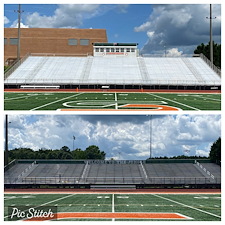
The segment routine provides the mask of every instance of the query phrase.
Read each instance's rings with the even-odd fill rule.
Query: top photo
[[[4,4],[4,110],[21,110],[34,111],[38,110],[67,111],[187,111],[221,110],[221,4],[215,4]]]

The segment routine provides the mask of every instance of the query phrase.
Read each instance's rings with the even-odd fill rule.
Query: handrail
[[[214,73],[215,71],[221,78],[221,70],[216,67],[205,55],[201,53],[200,56],[200,58],[204,61],[205,61],[206,64],[212,69],[213,69]]]
[[[10,68],[9,70],[8,68],[8,70],[4,72],[4,80],[8,78],[22,63],[28,58],[30,54],[28,52],[24,57],[16,61]]]

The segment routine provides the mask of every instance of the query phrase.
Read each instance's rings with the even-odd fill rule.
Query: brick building
[[[93,43],[100,42],[107,42],[107,35],[105,29],[77,29],[55,28],[21,28],[20,49],[21,49],[20,53],[21,57],[25,56],[28,53],[48,53],[52,54],[73,55],[81,56],[84,55],[93,55]],[[17,44],[18,40],[17,38],[18,32],[18,28],[4,28],[4,60],[5,64],[9,64],[13,62],[17,57]]]

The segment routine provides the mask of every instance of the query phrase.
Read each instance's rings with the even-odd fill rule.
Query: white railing
[[[22,63],[29,57],[29,53],[27,54],[22,58],[14,63],[10,68],[10,69],[7,70],[4,74],[4,80],[8,78]]]
[[[215,72],[220,76],[221,76],[221,70],[214,65],[206,56],[201,53],[200,56],[210,68],[212,68],[214,71]]]

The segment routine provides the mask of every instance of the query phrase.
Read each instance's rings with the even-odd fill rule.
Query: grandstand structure
[[[152,159],[150,160],[15,160],[5,167],[4,178],[5,188],[9,188],[34,187],[39,188],[43,187],[86,188],[90,189],[99,188],[154,188],[158,187],[169,188],[174,188],[178,187],[187,188],[221,188],[221,167],[209,161],[211,160],[166,160]]]
[[[80,89],[84,88],[95,89],[107,88],[114,89],[195,89],[200,90],[217,89],[221,90],[221,82],[220,71],[214,66],[202,55],[175,57],[142,56],[138,54],[137,43],[93,43],[93,55],[87,55],[84,57],[79,57],[70,55],[48,54],[29,54],[14,65],[10,70],[5,73],[4,80],[5,88],[41,88]]]

